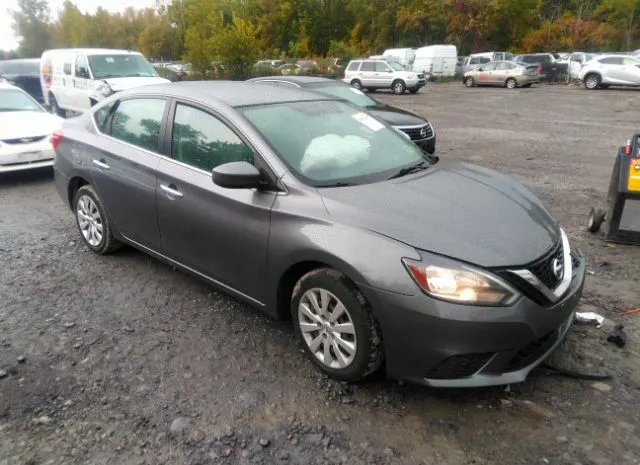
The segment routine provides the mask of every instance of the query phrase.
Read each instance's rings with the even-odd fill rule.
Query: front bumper
[[[542,307],[523,295],[512,307],[472,307],[435,300],[421,293],[411,296],[397,294],[363,286],[363,291],[371,303],[382,330],[385,348],[387,373],[391,376],[434,387],[474,387],[510,384],[524,381],[530,372],[547,358],[557,348],[568,333],[574,317],[574,312],[582,293],[585,275],[585,259],[578,256],[573,272],[571,284],[563,297],[551,307]]]
[[[45,167],[49,167],[53,165],[55,153],[47,137],[46,142],[42,142],[31,144],[24,144],[14,145],[4,144],[0,150],[0,173],[19,171]]]

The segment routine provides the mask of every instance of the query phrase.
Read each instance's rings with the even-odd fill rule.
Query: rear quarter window
[[[348,67],[348,71],[357,71],[359,67],[361,62],[359,61],[353,61],[355,62],[351,62]]]

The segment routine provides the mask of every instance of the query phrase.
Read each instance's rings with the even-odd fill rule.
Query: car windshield
[[[344,85],[333,83],[319,83],[308,85],[307,87],[322,93],[337,97],[341,99],[362,107],[377,107],[377,102],[363,93],[363,92],[348,85]]]
[[[153,66],[149,64],[142,55],[134,54],[116,54],[112,55],[91,55],[87,58],[95,79],[103,79],[123,77],[154,77],[158,75]]]
[[[387,65],[396,71],[404,71],[405,69],[403,65],[396,61],[386,61]]]
[[[32,111],[40,112],[44,110],[30,97],[25,93],[19,90],[7,89],[5,90],[0,90],[0,112]]]
[[[382,181],[398,174],[401,169],[420,163],[429,164],[431,160],[426,158],[418,147],[400,133],[346,102],[332,101],[315,101],[311,102],[297,102],[247,107],[241,110],[245,116],[257,129],[298,177],[308,184],[318,187],[333,187]]]

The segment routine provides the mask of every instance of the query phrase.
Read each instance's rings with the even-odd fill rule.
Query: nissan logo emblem
[[[425,127],[423,127],[420,132],[420,134],[423,139],[427,137],[427,128]]]
[[[558,280],[562,279],[564,275],[564,265],[560,259],[559,258],[555,258],[552,262],[552,269],[553,273]]]

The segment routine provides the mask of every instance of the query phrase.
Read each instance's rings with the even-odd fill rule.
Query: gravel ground
[[[638,317],[622,317],[622,312],[639,306],[640,247],[606,245],[601,235],[589,235],[584,228],[590,206],[603,204],[616,150],[637,127],[640,92],[620,90],[590,92],[578,87],[540,85],[530,89],[466,89],[456,83],[432,86],[416,95],[395,96],[379,92],[378,99],[426,115],[437,127],[439,155],[475,162],[510,174],[539,194],[564,226],[573,244],[582,248],[591,265],[581,308],[595,311],[625,325],[629,343],[623,350],[605,342],[611,323],[602,328],[577,326],[552,363],[585,372],[611,373],[613,380],[600,383],[561,377],[540,369],[525,383],[508,387],[466,390],[436,390],[395,382],[381,373],[358,385],[346,385],[324,378],[304,357],[288,322],[273,321],[195,279],[128,248],[110,257],[93,256],[80,242],[72,216],[55,193],[50,171],[0,176],[0,465],[35,464],[419,464],[439,465],[478,464],[513,465],[518,464],[619,465],[640,463],[640,387]]]

